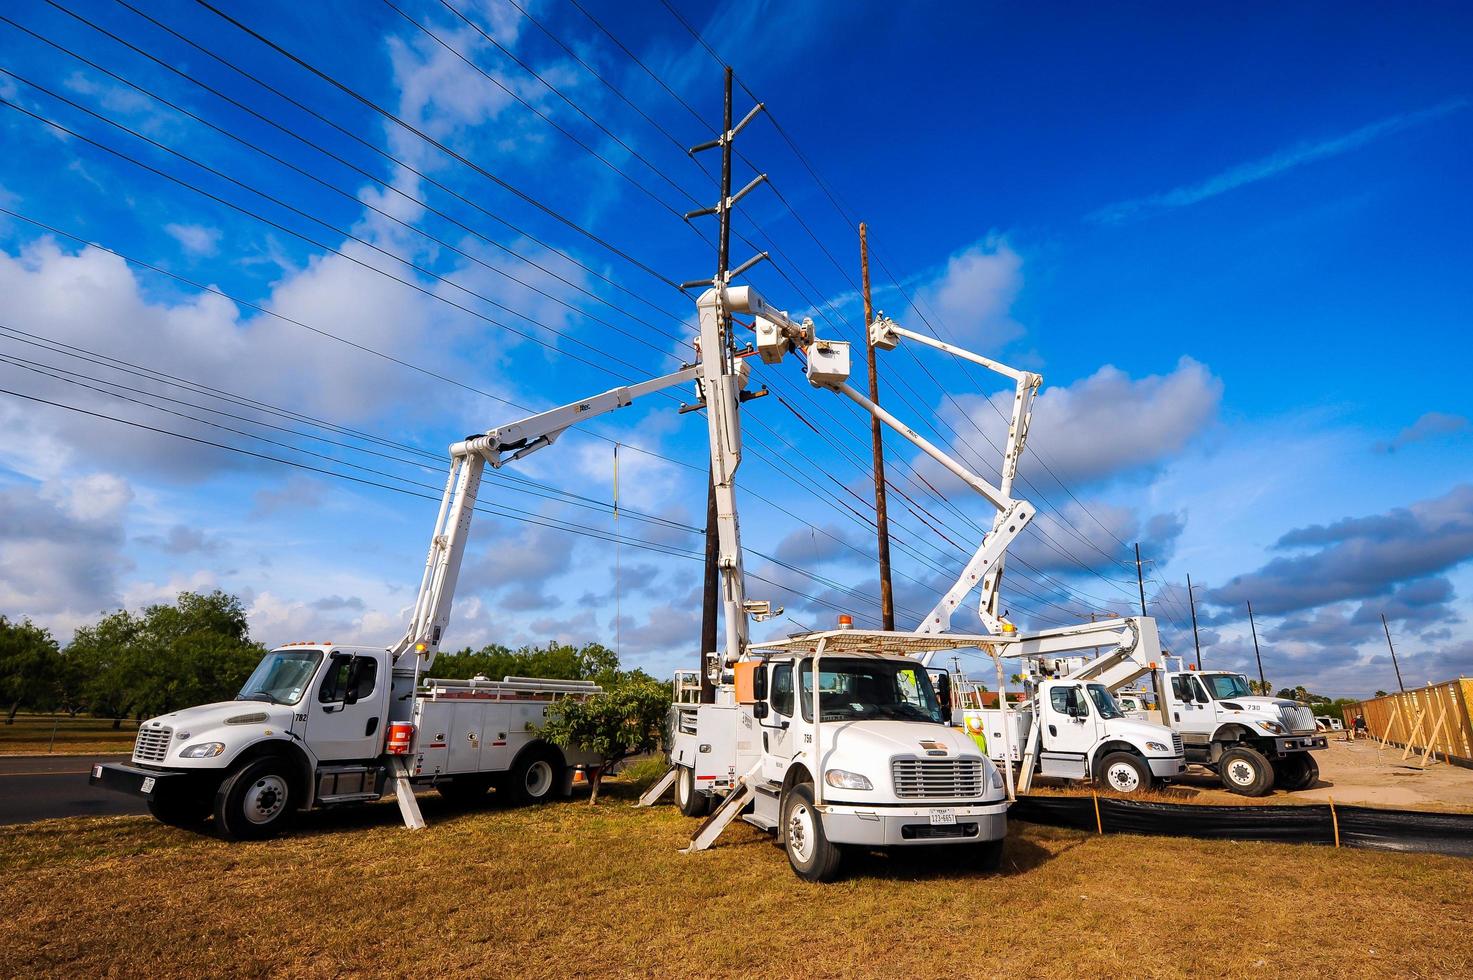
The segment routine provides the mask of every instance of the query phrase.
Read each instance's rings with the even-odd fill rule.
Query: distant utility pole
[[[1264,673],[1256,630],[1256,626],[1251,605],[1251,601],[1247,601],[1247,607],[1255,652],[1260,680],[1260,687],[1263,695],[1267,696],[1268,692]]]
[[[1400,691],[1404,693],[1405,689],[1389,631],[1389,627],[1384,612],[1381,617],[1388,644],[1397,678]]]
[[[882,426],[878,416],[872,414],[871,421],[874,483],[877,520],[877,548],[880,578],[882,629],[892,632],[895,628],[883,452]],[[869,378],[869,397],[872,402],[879,404],[879,396],[875,350],[868,326],[873,320],[868,260],[866,223],[860,222],[859,233],[866,355]]]
[[[1147,615],[1147,611],[1143,580],[1142,562],[1139,543],[1135,543],[1135,562],[1137,571],[1141,614],[1143,617]]]
[[[1195,610],[1194,592],[1189,572],[1186,577],[1189,595],[1189,603],[1198,670],[1205,669],[1202,660],[1197,618]]]

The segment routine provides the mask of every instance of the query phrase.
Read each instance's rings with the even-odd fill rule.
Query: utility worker
[[[985,735],[983,718],[980,713],[966,712],[964,716],[964,726],[967,733],[985,757],[987,754],[987,744]]]

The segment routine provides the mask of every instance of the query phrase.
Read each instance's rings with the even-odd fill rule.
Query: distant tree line
[[[118,729],[125,718],[143,719],[184,707],[233,699],[267,648],[250,638],[244,607],[239,598],[217,590],[207,594],[182,592],[175,602],[150,605],[135,613],[119,609],[76,631],[72,641],[63,648],[48,631],[25,618],[17,622],[0,615],[0,704],[10,725],[20,709],[111,718]],[[621,670],[617,653],[595,642],[582,646],[552,643],[515,649],[498,644],[440,655],[430,673],[437,677],[453,678],[521,676],[593,680],[607,687],[627,683],[656,683],[646,672]]]

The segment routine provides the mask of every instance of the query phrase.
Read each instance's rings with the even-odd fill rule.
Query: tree
[[[665,721],[671,702],[668,687],[645,676],[617,680],[602,692],[585,699],[564,699],[550,706],[546,723],[536,731],[550,742],[563,748],[593,753],[599,757],[598,767],[589,773],[591,792],[590,805],[596,804],[603,774],[613,764],[631,755],[654,749],[663,733]]]
[[[35,705],[49,696],[48,684],[50,673],[59,652],[57,644],[47,629],[34,625],[28,618],[16,625],[0,614],[0,702],[8,705],[6,724],[13,725],[15,716],[22,704]]]
[[[1374,696],[1376,698],[1381,698],[1389,696],[1388,692],[1379,689],[1375,691]]]
[[[1295,700],[1295,691],[1290,688],[1282,688],[1277,692],[1276,697],[1281,699],[1290,700]]]

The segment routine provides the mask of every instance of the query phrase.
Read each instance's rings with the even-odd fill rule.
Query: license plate
[[[101,778],[102,774],[102,766],[99,764],[95,764],[92,768],[92,778]]]
[[[155,777],[145,777],[141,784],[140,791],[143,793],[150,793],[154,788],[156,780]]]
[[[943,809],[934,809],[930,811],[929,818],[931,825],[954,825],[956,822],[956,816],[954,810],[949,808]]]

